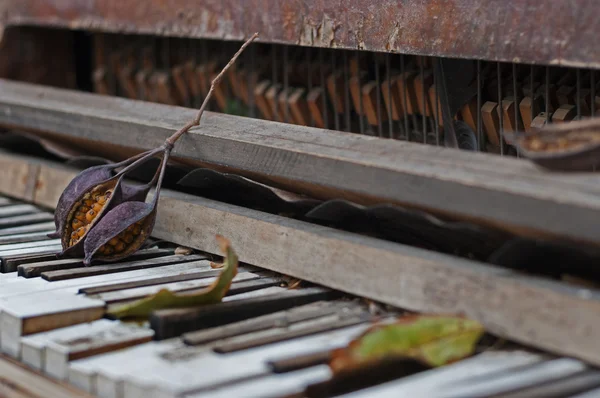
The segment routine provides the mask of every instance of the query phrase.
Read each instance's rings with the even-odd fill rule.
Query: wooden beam
[[[334,229],[180,193],[164,190],[161,194],[154,236],[211,253],[220,253],[214,235],[221,234],[230,239],[241,261],[346,292],[415,311],[464,314],[483,323],[491,333],[556,353],[576,357],[600,366],[600,353],[596,348],[595,332],[600,326],[600,291],[575,287],[545,278],[521,274],[516,271]],[[64,168],[45,162],[40,167],[45,175],[52,175],[51,179],[57,188],[66,186],[70,179]],[[24,157],[0,155],[2,161],[12,159],[15,164],[26,164],[32,161]],[[50,203],[55,199],[43,197],[52,191],[40,191],[35,197],[35,202]],[[0,190],[8,195],[4,182],[0,179]]]
[[[318,198],[342,197],[360,203],[394,203],[457,219],[467,220],[511,231],[519,235],[555,237],[600,245],[600,175],[591,173],[565,174],[547,172],[522,159],[508,159],[489,154],[476,153],[299,126],[206,112],[202,125],[183,137],[176,146],[175,156],[194,164],[207,164],[226,169],[285,189],[303,192]],[[161,144],[167,136],[193,117],[195,110],[0,80],[0,125],[50,133],[55,137],[105,145],[114,144],[127,148],[147,149]]]

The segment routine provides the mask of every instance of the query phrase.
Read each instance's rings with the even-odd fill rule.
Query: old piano
[[[0,0],[0,396],[14,397],[362,397],[600,397],[600,270],[600,178],[593,167],[575,172],[548,170],[527,159],[510,138],[558,125],[573,126],[600,114],[600,3],[593,0],[500,2],[488,0],[322,1],[235,0],[159,1]],[[61,241],[46,236],[54,230],[53,213],[62,190],[82,168],[118,161],[157,145],[193,117],[217,74],[243,42],[256,31],[260,38],[248,47],[216,89],[201,123],[178,141],[167,169],[154,233],[143,248],[122,262],[84,266],[80,258],[57,259]],[[375,322],[386,322],[414,313],[463,315],[482,323],[488,333],[473,356],[434,369],[407,361],[381,364],[340,375],[332,373],[329,357]],[[176,292],[194,292],[209,286],[219,273],[210,263],[221,259],[215,235],[227,236],[241,259],[240,270],[223,302],[199,308],[155,310],[146,323],[128,323],[105,316],[107,309],[148,296],[163,288]],[[153,174],[144,169],[130,176],[132,182],[147,182]]]

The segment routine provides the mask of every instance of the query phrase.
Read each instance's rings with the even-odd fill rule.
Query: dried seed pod
[[[91,264],[92,258],[106,262],[117,261],[130,255],[139,249],[149,236],[153,228],[156,216],[155,205],[142,202],[130,202],[120,203],[105,214],[103,218],[88,233],[84,244],[85,258],[84,262],[86,266]],[[128,227],[140,225],[137,236],[127,231]]]
[[[60,255],[60,257],[81,255],[83,252],[82,244],[85,239],[86,234],[91,231],[97,221],[99,221],[104,213],[113,206],[121,201],[120,184],[122,180],[122,176],[116,176],[92,187],[83,193],[73,204],[71,211],[65,215],[61,242],[62,240],[63,251]],[[83,213],[84,207],[83,202],[92,200],[101,196],[110,198],[104,204],[98,206],[96,201],[87,212]],[[99,212],[93,209],[99,207]],[[76,231],[76,237],[72,234]]]
[[[82,244],[85,239],[86,235],[101,218],[106,211],[123,201],[123,196],[121,192],[121,188],[125,174],[139,166],[162,150],[157,148],[135,156],[120,163],[98,166],[85,170],[75,177],[63,192],[59,201],[55,214],[55,224],[58,231],[48,236],[61,238],[63,250],[59,255],[60,257],[82,255],[84,250]],[[123,170],[113,176],[113,170],[125,166]],[[72,231],[81,231],[74,235]]]
[[[149,236],[154,226],[156,215],[156,209],[167,163],[172,147],[166,147],[161,164],[151,183],[157,178],[158,180],[154,197],[151,203],[146,203],[138,201],[129,201],[121,203],[110,210],[104,216],[87,235],[84,245],[84,252],[85,256],[84,263],[87,266],[91,264],[92,259],[102,260],[107,262],[119,260],[129,256],[140,248]],[[113,245],[110,243],[118,243]]]
[[[56,231],[48,235],[50,238],[57,238],[62,236],[66,220],[66,215],[72,210],[77,199],[86,191],[95,185],[112,177],[112,165],[102,165],[89,168],[84,170],[71,180],[67,187],[63,191],[58,201],[55,211],[54,218]],[[89,201],[82,204],[89,205]]]

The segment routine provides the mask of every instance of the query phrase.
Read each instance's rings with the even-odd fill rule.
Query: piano
[[[600,111],[598,8],[594,1],[448,2],[436,0],[377,3],[365,1],[326,4],[315,1],[133,1],[4,0],[0,7],[0,397],[174,397],[354,398],[421,397],[600,397],[600,348],[595,337],[600,325],[600,224],[600,178],[593,168],[572,172],[550,170],[530,160],[511,137],[594,120]],[[154,232],[142,248],[122,261],[85,266],[80,258],[57,258],[61,241],[47,236],[54,231],[54,211],[64,187],[85,167],[119,161],[156,146],[194,117],[216,75],[248,37],[260,33],[218,85],[201,122],[178,140],[167,168]],[[385,362],[339,374],[330,367],[331,356],[374,324],[391,322],[413,314],[455,314],[481,322],[487,332],[472,356],[434,369],[408,360]],[[212,284],[220,273],[212,264],[223,259],[215,235],[226,236],[240,258],[239,271],[221,303],[199,307],[155,310],[145,322],[132,323],[110,317],[107,311],[165,289],[180,293],[198,292]],[[129,176],[131,183],[147,182],[154,173],[149,165]]]

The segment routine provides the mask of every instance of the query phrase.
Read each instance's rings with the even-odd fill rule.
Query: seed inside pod
[[[126,257],[138,250],[146,240],[154,225],[155,217],[155,206],[146,202],[122,202],[110,210],[95,224],[94,228],[90,230],[84,243],[85,258],[84,264],[89,265],[93,259],[104,261],[116,261]]]
[[[63,255],[69,251],[76,251],[76,245],[82,241],[93,226],[111,204],[111,200],[115,195],[115,191],[119,192],[119,184],[122,179],[116,176],[89,189],[78,198],[73,204],[70,212],[68,212],[65,218],[63,237],[62,241],[63,245]]]

